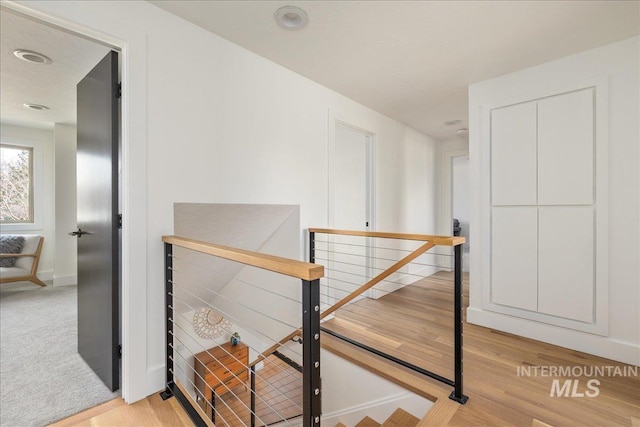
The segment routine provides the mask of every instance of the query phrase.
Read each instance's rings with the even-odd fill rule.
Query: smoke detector
[[[274,18],[280,27],[286,30],[299,30],[307,26],[309,19],[307,13],[299,7],[293,6],[285,6],[278,9],[274,14]]]
[[[16,57],[23,60],[27,62],[39,64],[47,64],[52,62],[50,58],[40,53],[28,50],[23,49],[19,49],[12,52]]]
[[[31,110],[42,111],[49,110],[50,108],[44,105],[29,103],[24,103],[23,106]]]

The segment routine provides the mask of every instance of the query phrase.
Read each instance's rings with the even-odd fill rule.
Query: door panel
[[[590,206],[577,206],[573,207],[548,207],[540,209],[539,226],[539,312],[588,323],[594,322],[595,253],[594,224],[594,209]]]
[[[594,192],[594,91],[590,88],[547,98],[538,102],[538,189],[539,205],[569,205],[592,204]]]
[[[536,102],[529,102],[493,110],[491,114],[491,198],[493,206],[510,205],[535,205],[537,200],[536,128]]]
[[[366,230],[368,218],[368,164],[368,136],[362,133],[340,125],[336,125],[335,134],[335,153],[334,182],[336,183],[334,191],[334,228],[353,230]]]
[[[340,124],[336,122],[335,131],[334,174],[333,207],[333,227],[337,229],[356,230],[369,230],[370,213],[369,202],[370,198],[369,189],[370,172],[369,165],[370,136],[362,132]],[[343,298],[366,282],[371,274],[368,258],[369,252],[368,239],[349,236],[334,235],[329,240],[335,243],[333,247],[336,252],[329,254],[331,270],[327,272],[327,276],[331,278],[331,293],[337,301]]]
[[[524,309],[533,311],[537,311],[538,273],[537,247],[538,229],[538,212],[536,207],[494,207],[492,211],[491,277],[491,301],[496,304]]]
[[[77,127],[78,139],[77,154],[78,240],[78,352],[93,370],[112,391],[119,388],[119,239],[118,196],[118,111],[117,87],[118,81],[117,53],[112,51],[77,85]]]

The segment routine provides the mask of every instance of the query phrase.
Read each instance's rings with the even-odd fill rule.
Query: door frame
[[[366,228],[369,232],[375,230],[375,191],[376,187],[375,182],[375,155],[376,135],[374,132],[354,124],[351,120],[341,116],[330,110],[328,124],[328,224],[329,228],[333,228],[335,223],[335,214],[334,191],[336,185],[335,180],[335,169],[336,135],[335,129],[337,125],[345,127],[365,135],[367,139],[367,157],[366,161],[367,173],[366,195],[367,203],[367,216],[369,219],[369,226]]]
[[[376,163],[375,152],[376,154],[376,133],[359,125],[354,124],[354,120],[341,115],[330,109],[328,116],[328,189],[327,193],[328,201],[328,228],[335,228],[335,211],[334,190],[336,186],[335,177],[336,130],[336,126],[342,126],[365,135],[366,139],[366,157],[365,161],[367,178],[366,187],[366,206],[368,221],[367,231],[371,231],[375,230],[376,218],[375,200],[376,188],[375,181],[376,171],[375,167]],[[375,255],[375,249],[371,238],[366,238],[366,246],[365,250],[366,258],[366,276],[371,279],[374,275],[373,267],[371,261]],[[373,290],[368,290],[363,295],[367,297],[371,297]],[[327,294],[335,296],[335,292],[331,293],[327,289]],[[332,241],[332,236],[327,236],[328,241]],[[332,259],[330,253],[327,258]],[[327,272],[328,278],[331,272]]]
[[[163,387],[159,380],[164,380],[164,366],[147,369],[147,267],[146,263],[147,253],[146,213],[147,197],[147,93],[146,84],[147,62],[147,46],[146,33],[140,28],[128,26],[104,16],[90,4],[34,2],[25,5],[11,1],[4,1],[2,7],[59,29],[97,42],[119,51],[122,89],[120,130],[121,136],[121,192],[123,222],[122,231],[121,299],[122,345],[122,396],[127,403],[132,403]],[[155,371],[160,371],[163,375],[157,375]]]
[[[453,159],[457,157],[469,157],[469,148],[441,152],[441,185],[440,208],[439,234],[444,235],[452,235],[453,205]],[[447,269],[451,268],[447,261],[443,261],[439,267]]]

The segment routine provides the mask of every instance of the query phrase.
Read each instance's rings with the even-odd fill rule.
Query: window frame
[[[38,141],[11,138],[2,136],[0,139],[0,145],[19,148],[31,149],[31,168],[32,202],[31,206],[32,212],[32,222],[6,222],[0,221],[0,231],[3,233],[17,231],[26,231],[41,230],[43,227],[43,196],[42,192],[43,184],[43,151],[42,142]]]

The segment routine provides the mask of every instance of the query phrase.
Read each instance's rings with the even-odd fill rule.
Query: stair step
[[[365,416],[361,421],[357,423],[355,427],[380,427],[380,423],[367,416]]]
[[[346,427],[346,425],[341,422],[340,422],[334,427]]]
[[[398,407],[393,413],[382,425],[381,427],[414,427],[418,424],[420,420],[416,417],[402,409]]]

